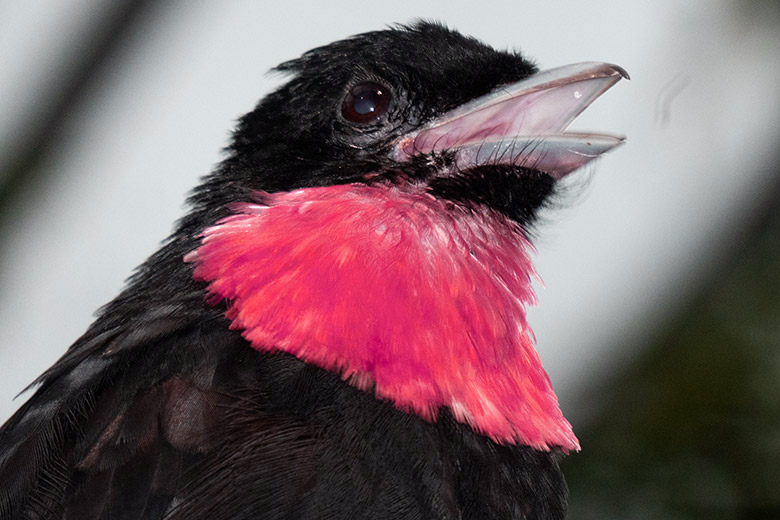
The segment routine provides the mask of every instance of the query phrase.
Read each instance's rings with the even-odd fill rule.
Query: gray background
[[[0,235],[0,423],[24,401],[13,397],[54,361],[90,324],[94,311],[117,294],[132,269],[154,250],[182,213],[185,194],[217,163],[233,122],[283,79],[265,73],[273,66],[311,48],[353,34],[421,17],[436,19],[499,48],[519,49],[546,68],[581,61],[609,61],[627,68],[633,80],[619,83],[575,122],[573,128],[626,134],[629,142],[570,180],[563,206],[545,214],[538,231],[536,265],[546,285],[538,288],[539,304],[530,315],[540,353],[566,413],[576,428],[594,411],[579,397],[589,386],[633,361],[690,300],[693,294],[743,242],[755,214],[775,202],[777,145],[780,141],[780,27],[776,2],[719,0],[631,2],[494,1],[296,2],[136,2],[41,0],[0,4]],[[99,59],[92,54],[106,42],[112,44]],[[119,23],[124,12],[131,23]]]

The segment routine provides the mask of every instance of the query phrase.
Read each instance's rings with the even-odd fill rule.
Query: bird
[[[418,21],[356,35],[312,50],[275,68],[287,79],[237,122],[223,160],[188,197],[188,211],[159,250],[138,267],[120,294],[101,309],[91,327],[33,384],[34,394],[0,429],[0,519],[462,519],[561,519],[567,514],[568,491],[559,461],[580,446],[538,356],[525,309],[535,303],[532,233],[538,212],[552,202],[563,178],[625,141],[623,136],[565,131],[594,100],[628,74],[619,66],[594,61],[542,71],[519,51],[500,51],[435,21]]]

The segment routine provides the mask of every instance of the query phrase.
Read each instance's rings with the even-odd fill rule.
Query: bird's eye
[[[391,99],[391,95],[388,88],[377,83],[371,82],[364,82],[355,86],[349,91],[342,104],[342,114],[345,119],[351,122],[361,124],[369,123],[375,121],[387,112]]]

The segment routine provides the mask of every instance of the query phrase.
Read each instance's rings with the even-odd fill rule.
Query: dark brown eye
[[[351,122],[361,124],[367,123],[375,121],[387,112],[391,99],[391,95],[389,89],[377,83],[371,82],[365,82],[357,85],[352,88],[347,95],[342,105],[342,114],[344,118]]]

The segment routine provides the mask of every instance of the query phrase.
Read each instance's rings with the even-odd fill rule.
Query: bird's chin
[[[556,178],[548,173],[541,170],[508,164],[479,164],[466,170],[451,171],[432,178],[427,183],[429,192],[438,198],[471,207],[481,206],[491,209],[520,224],[525,228],[533,219],[539,209],[555,190]]]

